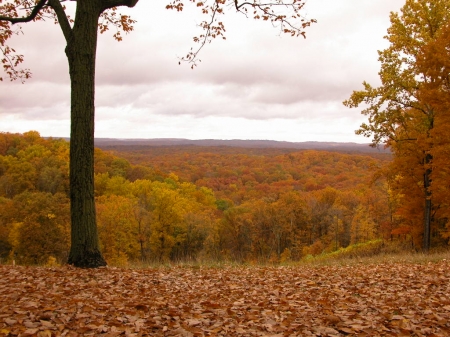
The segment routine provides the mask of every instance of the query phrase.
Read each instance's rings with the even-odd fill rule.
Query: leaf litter
[[[390,263],[375,265],[329,266],[317,267],[300,266],[290,267],[239,267],[207,268],[181,267],[146,269],[120,269],[116,268],[80,269],[69,267],[48,268],[40,267],[0,266],[0,336],[193,336],[394,336],[450,336],[450,267],[447,260],[435,263],[421,264]]]

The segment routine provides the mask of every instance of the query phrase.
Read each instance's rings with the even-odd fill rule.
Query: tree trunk
[[[425,253],[429,253],[431,242],[431,218],[432,204],[430,187],[431,185],[431,177],[430,179],[431,172],[431,168],[426,167],[424,175],[425,204],[424,215],[424,222],[423,245],[423,250]],[[425,164],[427,165],[431,162],[432,158],[431,154],[427,154],[425,158]]]
[[[98,19],[101,12],[99,1],[91,0],[80,0],[77,4],[76,14],[72,37],[68,42],[66,50],[69,66],[71,85],[71,123],[70,146],[70,190],[71,212],[71,246],[68,263],[77,267],[92,268],[107,265],[100,252],[97,229],[94,193],[94,126],[95,106],[94,102],[95,92],[95,66],[97,39]]]

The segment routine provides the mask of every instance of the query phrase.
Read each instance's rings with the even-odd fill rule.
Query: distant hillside
[[[224,146],[228,147],[249,148],[300,149],[322,150],[343,152],[350,153],[354,152],[365,153],[388,153],[389,151],[383,148],[372,148],[369,144],[329,142],[293,142],[266,140],[218,140],[208,139],[200,140],[178,139],[169,138],[163,139],[124,139],[102,138],[95,138],[95,146],[103,149],[107,149],[127,147],[150,147],[173,146],[191,146],[214,147],[220,147]]]

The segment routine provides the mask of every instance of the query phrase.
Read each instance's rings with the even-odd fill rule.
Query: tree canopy
[[[372,181],[371,176],[390,159],[390,155],[349,154],[311,150],[261,149],[256,153],[240,148],[187,148],[182,146],[164,148],[157,147],[136,153],[131,149],[116,154],[98,149],[95,150],[94,171],[94,189],[100,249],[108,264],[122,266],[143,262],[162,263],[184,261],[280,262],[294,260],[380,239],[390,240],[392,231],[402,227],[401,223],[390,219],[387,185],[381,180]],[[35,131],[22,134],[0,134],[0,260],[32,265],[39,264],[64,263],[68,258],[70,238],[69,185],[69,144],[63,139],[44,139]],[[401,245],[409,240],[404,234],[396,244]],[[391,239],[399,239],[398,233]]]

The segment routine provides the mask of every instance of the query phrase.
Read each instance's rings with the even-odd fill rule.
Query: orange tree
[[[429,250],[431,227],[435,213],[438,207],[433,201],[432,176],[437,174],[433,165],[435,161],[434,154],[435,125],[439,110],[437,104],[433,104],[424,92],[429,90],[430,83],[440,82],[439,73],[429,71],[423,60],[424,48],[440,38],[449,19],[450,7],[450,0],[407,0],[400,13],[391,13],[391,24],[386,37],[390,44],[388,48],[379,52],[381,86],[375,88],[364,81],[364,90],[354,92],[344,104],[349,107],[357,107],[361,104],[366,105],[362,113],[370,118],[368,123],[363,123],[357,133],[373,139],[373,145],[383,143],[392,148],[395,157],[406,165],[397,165],[398,174],[409,179],[411,188],[407,188],[408,192],[403,201],[415,203],[417,198],[421,198],[423,226],[422,232],[424,252]],[[420,186],[419,192],[415,187]]]
[[[418,93],[419,98],[425,102],[435,111],[433,128],[430,132],[430,141],[432,145],[430,152],[433,159],[430,191],[433,195],[436,204],[434,216],[436,218],[438,230],[442,232],[444,224],[447,228],[447,230],[443,233],[446,238],[450,237],[448,229],[449,225],[448,220],[450,217],[450,206],[448,196],[450,173],[449,165],[450,151],[450,135],[448,131],[450,123],[450,26],[448,21],[440,30],[436,38],[422,47],[418,55],[417,64],[424,76],[424,83],[421,87]]]
[[[71,246],[68,263],[80,267],[98,267],[106,264],[99,248],[94,199],[94,119],[95,111],[94,98],[96,53],[98,32],[105,32],[111,24],[118,29],[114,37],[121,41],[120,31],[132,31],[134,22],[130,17],[118,13],[117,8],[123,6],[134,7],[140,0],[76,0],[76,10],[73,20],[68,16],[61,0],[0,0],[0,47],[3,55],[2,63],[7,75],[12,79],[26,80],[30,75],[29,70],[18,69],[24,57],[8,46],[8,40],[18,31],[12,29],[12,25],[40,20],[51,16],[58,22],[67,43],[65,51],[68,60],[71,86],[70,183],[71,218]],[[305,35],[304,29],[314,21],[306,21],[300,13],[304,3],[299,0],[271,0],[267,2],[258,0],[245,1],[233,0],[217,0],[203,1],[189,0],[209,18],[200,24],[203,33],[193,40],[199,43],[199,49],[193,49],[184,59],[194,64],[199,50],[207,43],[217,37],[224,37],[225,27],[220,18],[226,8],[230,7],[248,16],[270,22],[280,27],[281,31],[293,36]],[[181,0],[175,0],[168,4],[166,8],[182,11],[185,3]]]

